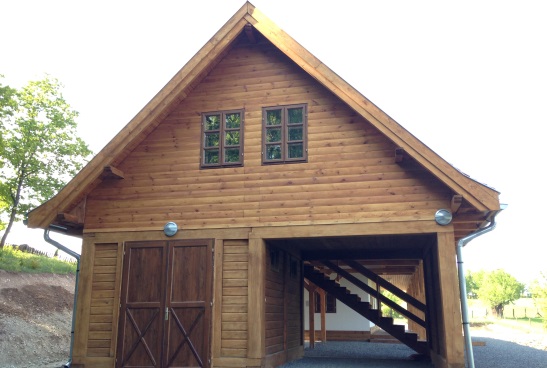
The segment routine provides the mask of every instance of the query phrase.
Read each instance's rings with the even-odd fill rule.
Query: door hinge
[[[169,309],[167,306],[165,309],[165,314],[164,318],[166,322],[167,321],[169,320]]]

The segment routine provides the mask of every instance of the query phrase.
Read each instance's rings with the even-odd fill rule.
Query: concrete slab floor
[[[316,343],[313,350],[309,349],[307,343],[305,347],[305,356],[301,359],[285,364],[278,368],[304,368],[308,367],[323,368],[346,368],[355,367],[378,368],[430,368],[434,366],[429,360],[425,361],[418,361],[411,359],[416,352],[402,344],[358,342],[338,342],[333,341],[324,343]]]

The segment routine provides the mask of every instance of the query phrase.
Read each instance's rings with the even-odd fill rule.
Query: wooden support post
[[[75,333],[74,338],[73,357],[76,362],[81,359],[85,359],[87,352],[88,333],[86,333],[89,325],[91,298],[91,291],[93,279],[93,267],[95,255],[95,245],[93,239],[84,237],[82,244],[82,250],[81,259],[86,260],[80,264],[80,270],[77,300]],[[118,321],[113,322],[117,324]]]
[[[321,289],[320,291],[321,311],[321,341],[325,343],[327,339],[326,334],[327,336],[326,327],[326,293],[325,291]]]
[[[439,298],[440,305],[438,309],[441,313],[439,320],[442,324],[443,328],[440,329],[441,349],[440,353],[442,354],[447,368],[462,368],[465,366],[464,357],[464,342],[461,323],[462,320],[460,308],[458,274],[457,276],[455,245],[454,233],[446,232],[437,234],[438,281],[440,293]]]
[[[382,317],[381,306],[380,293],[381,295],[381,288],[377,280],[375,280],[376,286],[376,296],[377,308],[378,318],[380,318]]]
[[[315,318],[314,320],[315,314],[315,288],[311,287],[310,286],[309,293],[309,345],[310,349],[314,349],[315,339]]]
[[[214,270],[214,294],[213,299],[214,297],[212,328],[212,354],[213,360],[217,359],[221,357],[222,331],[222,300],[223,292],[222,288],[223,282],[223,274],[224,244],[222,239],[215,239],[214,251],[215,255]]]
[[[248,345],[247,354],[248,358],[264,359],[265,355],[265,271],[266,247],[262,238],[249,238],[249,245],[248,282]]]

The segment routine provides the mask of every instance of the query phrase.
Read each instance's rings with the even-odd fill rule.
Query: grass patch
[[[17,250],[9,246],[6,246],[2,249],[0,249],[0,269],[7,271],[14,272],[39,273],[70,274],[76,272],[76,263],[69,262],[45,256],[28,253]]]

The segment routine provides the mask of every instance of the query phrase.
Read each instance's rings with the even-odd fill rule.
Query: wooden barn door
[[[165,299],[164,295],[166,282],[167,250],[165,242],[126,243],[124,261],[124,272],[122,282],[122,288],[117,361],[117,367],[160,367],[162,355],[163,312],[165,308]]]
[[[131,242],[125,244],[124,271],[122,283],[117,360],[117,367],[209,367],[210,336],[212,289],[212,241],[179,240],[168,242]]]

